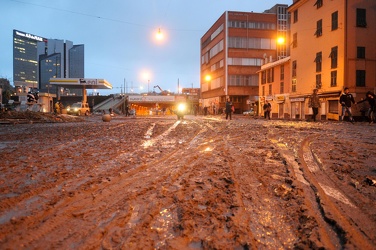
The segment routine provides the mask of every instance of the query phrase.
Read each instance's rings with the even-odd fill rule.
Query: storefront
[[[291,108],[291,118],[294,119],[304,119],[305,117],[304,102],[305,104],[305,97],[300,97],[296,98],[290,98]]]

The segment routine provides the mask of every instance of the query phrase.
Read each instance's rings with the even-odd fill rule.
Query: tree
[[[0,78],[0,87],[2,90],[2,94],[1,92],[2,98],[2,103],[8,103],[8,99],[9,101],[11,96],[15,91],[15,90],[13,86],[11,85],[9,80],[5,78]]]

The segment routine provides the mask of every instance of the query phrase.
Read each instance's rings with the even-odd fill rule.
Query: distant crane
[[[160,90],[160,94],[163,95],[168,95],[169,93],[169,91],[166,91],[162,89],[159,85],[157,85],[153,87],[154,89],[157,88]]]

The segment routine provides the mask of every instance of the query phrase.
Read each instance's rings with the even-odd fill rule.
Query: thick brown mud
[[[376,126],[333,122],[271,121],[240,117],[227,121],[220,117],[201,117],[187,116],[185,120],[178,121],[172,116],[135,118],[115,117],[109,122],[103,122],[100,117],[92,116],[78,122],[36,123],[0,125],[0,249],[293,249],[343,249],[374,249],[376,242]]]

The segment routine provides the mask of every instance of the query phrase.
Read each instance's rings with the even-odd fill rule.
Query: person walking
[[[368,121],[370,110],[370,106],[368,102],[366,102],[365,98],[361,98],[361,100],[356,104],[361,103],[360,109],[359,110],[361,114],[361,121]]]
[[[367,101],[369,105],[368,118],[369,124],[371,124],[375,122],[376,110],[376,98],[375,94],[370,91],[369,90],[366,94],[366,98],[361,100],[362,101],[358,101],[356,104],[362,103],[366,101]]]
[[[56,114],[60,114],[61,113],[59,101],[58,100],[55,104],[55,108],[54,106],[55,112]]]
[[[312,118],[314,122],[316,121],[316,117],[318,113],[318,109],[322,106],[321,105],[318,94],[318,89],[314,89],[312,94],[309,99],[309,107],[312,108],[313,114]]]
[[[227,120],[229,116],[230,121],[231,119],[232,121],[232,102],[230,102],[230,99],[227,99],[225,107],[226,119]]]
[[[264,117],[265,119],[269,119],[270,120],[271,105],[268,101],[267,99],[265,103],[263,106],[264,113]]]
[[[339,102],[341,103],[342,109],[341,120],[343,121],[346,112],[348,113],[349,117],[351,123],[354,123],[354,117],[353,119],[351,108],[352,104],[355,104],[355,101],[353,96],[349,92],[349,88],[345,87],[344,92],[340,97]]]

